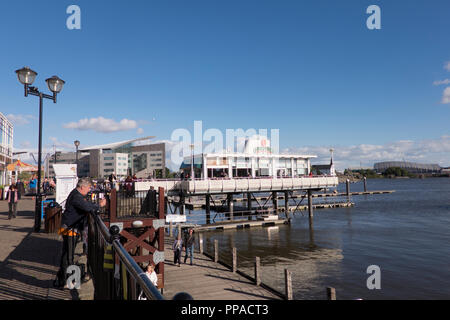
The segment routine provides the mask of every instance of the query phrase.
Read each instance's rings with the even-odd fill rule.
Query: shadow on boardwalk
[[[34,215],[34,202],[30,199],[22,199],[19,203],[18,214],[16,219],[8,220],[7,205],[6,201],[0,201],[0,296],[0,300],[37,300],[72,299],[71,291],[64,291],[53,288],[53,280],[55,279],[58,268],[62,242],[59,240],[57,235],[51,235],[43,233],[33,233]]]

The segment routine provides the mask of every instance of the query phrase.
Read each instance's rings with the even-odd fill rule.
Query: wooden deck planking
[[[197,252],[194,253],[194,257],[193,266],[189,265],[191,259],[187,259],[187,264],[182,263],[180,267],[173,265],[173,252],[171,249],[173,239],[166,237],[165,246],[165,279],[164,298],[171,299],[177,292],[187,292],[196,300],[279,300],[280,298],[262,287],[254,285],[254,283],[240,275],[232,273],[230,270],[218,263],[214,262],[205,256]],[[181,262],[184,262],[184,251]]]

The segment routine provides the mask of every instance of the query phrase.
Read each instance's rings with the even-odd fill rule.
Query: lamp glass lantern
[[[36,72],[32,70],[28,67],[24,67],[15,71],[17,75],[19,82],[23,84],[24,85],[30,85],[34,82],[37,75],[37,72]]]
[[[50,91],[54,93],[59,93],[62,89],[65,83],[65,81],[56,76],[54,76],[45,80]]]

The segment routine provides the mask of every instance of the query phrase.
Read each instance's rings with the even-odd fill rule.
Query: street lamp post
[[[41,172],[42,150],[42,124],[43,102],[44,98],[52,100],[55,104],[57,95],[61,90],[66,82],[55,76],[54,76],[45,80],[49,89],[54,95],[48,95],[41,92],[35,87],[31,87],[36,77],[37,73],[28,67],[23,68],[15,71],[17,75],[19,82],[24,85],[24,96],[33,95],[39,97],[39,131],[38,154],[38,179],[35,209],[35,218],[34,231],[39,233],[41,226],[41,203],[42,199],[41,188]]]
[[[77,173],[77,177],[78,175],[78,170],[79,172],[78,165],[78,148],[80,144],[80,141],[76,140],[75,139],[74,144],[76,148],[76,157]]]

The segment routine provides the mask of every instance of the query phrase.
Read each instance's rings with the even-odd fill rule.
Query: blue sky
[[[324,159],[332,145],[340,167],[356,165],[370,166],[376,161],[404,158],[411,161],[434,162],[450,167],[450,103],[449,83],[450,69],[444,68],[450,60],[450,2],[446,0],[422,1],[276,1],[272,0],[138,1],[9,1],[0,12],[0,38],[4,47],[0,54],[0,112],[15,119],[15,146],[16,150],[37,148],[38,102],[36,97],[25,98],[13,71],[26,65],[39,73],[35,86],[47,90],[43,79],[56,74],[67,82],[56,104],[45,100],[43,145],[69,150],[76,138],[85,146],[153,135],[159,140],[169,140],[173,130],[180,128],[193,129],[194,120],[202,120],[204,129],[216,128],[224,132],[228,128],[280,129],[280,148],[293,151],[316,152]],[[368,30],[366,8],[373,3],[381,8],[381,30]],[[81,30],[67,30],[67,6],[75,4],[81,8]],[[80,119],[91,119],[90,130],[78,130]],[[436,80],[444,84],[433,85]]]

